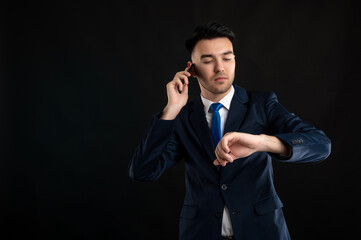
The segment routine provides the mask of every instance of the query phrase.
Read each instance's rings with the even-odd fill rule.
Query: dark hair
[[[192,53],[193,49],[197,42],[203,39],[212,39],[222,37],[226,37],[233,43],[235,39],[235,35],[234,34],[230,29],[219,23],[215,21],[211,21],[197,26],[194,31],[192,37],[186,41],[185,45],[189,52]]]

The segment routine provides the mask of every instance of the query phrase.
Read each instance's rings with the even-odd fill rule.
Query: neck
[[[205,89],[201,89],[201,93],[203,97],[211,101],[216,103],[217,102],[218,102],[228,94],[231,91],[232,85],[226,92],[222,93],[213,93],[209,91],[208,91]]]

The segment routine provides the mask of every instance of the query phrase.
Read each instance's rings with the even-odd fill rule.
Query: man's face
[[[235,74],[235,56],[233,50],[233,46],[231,42],[228,38],[224,37],[207,40],[209,39],[204,39],[197,42],[192,52],[191,58],[196,67],[198,81],[201,89],[202,95],[211,100],[217,99],[218,100],[226,95],[229,91],[233,82]]]

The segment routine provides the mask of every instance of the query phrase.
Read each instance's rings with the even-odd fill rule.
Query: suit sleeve
[[[177,137],[175,131],[176,120],[163,120],[159,119],[160,112],[159,114],[154,115],[152,122],[146,134],[141,141],[136,150],[129,165],[129,175],[131,179],[142,181],[155,181],[169,168],[177,163],[181,158],[179,141],[177,141]]]
[[[292,153],[290,157],[284,157],[274,154],[270,154],[274,159],[282,161],[306,163],[309,162],[318,162],[327,158],[331,151],[331,143],[329,138],[321,130],[317,129],[312,125],[302,120],[294,114],[289,112],[279,103],[275,94],[271,92],[265,103],[266,112],[272,134],[290,146]]]

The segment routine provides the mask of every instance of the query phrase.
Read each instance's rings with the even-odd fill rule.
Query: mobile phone
[[[192,76],[195,77],[197,75],[195,67],[195,64],[192,63],[192,64],[188,70],[189,74],[190,72]]]

